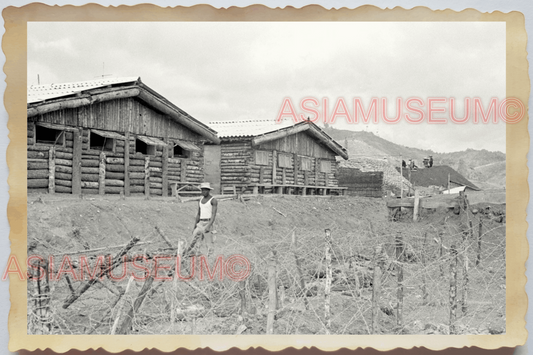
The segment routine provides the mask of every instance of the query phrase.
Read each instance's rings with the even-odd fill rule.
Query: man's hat
[[[200,184],[200,189],[206,189],[213,190],[213,188],[211,187],[209,182],[205,182]]]

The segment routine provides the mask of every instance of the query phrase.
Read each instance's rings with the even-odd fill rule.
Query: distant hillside
[[[506,180],[505,163],[506,157],[505,153],[470,149],[463,151],[447,153],[437,153],[433,151],[403,146],[389,141],[379,137],[370,132],[359,131],[339,130],[328,126],[325,131],[341,144],[347,147],[351,160],[360,157],[373,157],[379,159],[386,158],[391,163],[397,166],[400,164],[400,154],[404,160],[414,159],[419,167],[423,165],[423,158],[432,155],[434,160],[434,165],[446,165],[451,167],[473,183],[482,189],[504,188]]]

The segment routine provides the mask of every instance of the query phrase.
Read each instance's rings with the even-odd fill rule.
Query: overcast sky
[[[47,23],[28,23],[28,85],[37,84],[37,74],[42,84],[91,80],[109,74],[113,77],[139,76],[144,83],[202,122],[236,119],[276,119],[284,98],[289,97],[297,107],[304,97],[329,98],[329,113],[338,98],[345,98],[349,110],[353,112],[353,97],[360,97],[366,104],[372,97],[388,98],[389,116],[395,116],[395,98],[455,97],[458,102],[457,116],[463,116],[463,97],[479,97],[486,105],[492,97],[505,98],[505,24],[480,22],[357,22],[125,22],[121,23],[69,22]],[[339,129],[368,130],[398,144],[441,152],[463,150],[468,148],[505,151],[505,124],[458,125],[451,123],[439,125],[401,123],[397,124],[347,124],[344,119],[338,119],[334,126]]]

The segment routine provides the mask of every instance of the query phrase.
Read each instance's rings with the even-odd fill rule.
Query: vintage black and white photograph
[[[506,22],[242,22],[29,22],[27,26],[27,256],[27,333],[52,335],[175,334],[226,335],[373,335],[493,335],[506,333],[506,117]]]

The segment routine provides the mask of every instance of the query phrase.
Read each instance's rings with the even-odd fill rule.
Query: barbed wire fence
[[[152,258],[157,255],[183,255],[186,244],[173,245],[157,230],[143,243],[129,243],[98,272],[100,277],[88,287],[89,280],[72,280],[65,274],[59,282],[34,282],[41,274],[35,274],[28,285],[28,333],[33,334],[339,334],[497,334],[505,331],[505,224],[498,224],[480,214],[475,218],[470,214],[470,222],[463,225],[448,221],[441,226],[396,223],[393,234],[390,228],[377,228],[368,220],[360,220],[348,234],[334,222],[323,230],[294,229],[288,233],[256,236],[240,237],[225,235],[219,252],[227,259],[232,255],[243,255],[250,261],[251,269],[248,279],[237,282],[228,278],[208,280],[198,278],[202,264],[197,263],[196,275],[192,275],[191,258],[184,256],[180,264],[180,275],[190,280],[178,280],[171,265],[160,271],[160,275],[168,274],[172,281],[157,281],[150,277],[143,281],[120,277],[122,267],[130,267],[136,254]],[[146,259],[138,263],[146,268],[145,275],[153,271],[153,265]],[[216,256],[206,258],[211,269],[216,261]],[[126,262],[120,262],[120,254],[126,255]]]

